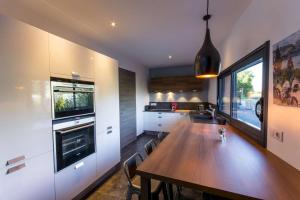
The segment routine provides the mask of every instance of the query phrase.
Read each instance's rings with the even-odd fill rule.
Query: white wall
[[[236,23],[229,37],[225,42],[221,51],[223,69],[229,66],[243,57],[261,45],[267,40],[271,40],[271,46],[281,40],[300,29],[300,14],[299,10],[300,4],[300,0],[253,0],[252,2]],[[272,152],[293,166],[300,170],[300,122],[300,109],[298,108],[284,107],[273,104],[273,98],[272,56],[272,52],[270,52],[270,64],[269,101],[268,144],[267,148]],[[285,132],[283,144],[281,143],[271,137],[271,132],[275,130]],[[214,81],[211,82],[210,100],[215,100],[214,93],[216,93],[216,85],[214,85]]]

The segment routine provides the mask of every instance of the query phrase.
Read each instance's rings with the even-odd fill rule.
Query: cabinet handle
[[[158,118],[162,118],[160,115]]]
[[[111,134],[113,132],[111,130],[107,132],[107,134]]]
[[[63,134],[75,131],[80,130],[86,128],[88,128],[94,126],[94,123],[89,124],[84,126],[81,126],[76,128],[72,128],[70,129],[61,131],[59,130],[56,132]]]
[[[18,157],[17,157],[7,161],[6,166],[8,166],[16,163],[26,159],[27,158],[23,155]]]
[[[159,124],[157,125],[160,127],[163,125]]]
[[[160,111],[158,114],[162,114]]]
[[[106,128],[108,129],[106,130],[111,130],[112,128],[112,126],[110,126]]]
[[[23,163],[21,164],[8,169],[6,173],[7,175],[15,172],[25,167],[26,167],[25,163]]]
[[[84,166],[84,162],[79,162],[81,163],[76,164],[74,168],[76,170]]]

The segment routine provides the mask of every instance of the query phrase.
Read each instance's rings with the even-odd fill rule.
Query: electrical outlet
[[[274,131],[272,133],[272,137],[280,142],[284,143],[283,142],[284,136],[284,132]]]

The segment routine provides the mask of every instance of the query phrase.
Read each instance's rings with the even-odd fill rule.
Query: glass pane
[[[231,75],[229,75],[219,80],[221,81],[219,90],[220,89],[219,93],[220,95],[219,106],[219,110],[229,115],[230,115],[230,102],[231,84]]]
[[[93,109],[93,93],[89,92],[76,92],[75,95],[75,100],[76,106],[75,106],[77,110],[80,110]]]
[[[62,112],[69,111],[74,109],[74,102],[73,93],[69,92],[55,92],[54,95],[54,102],[55,112],[57,113]]]
[[[233,112],[232,114],[234,118],[260,130],[261,128],[261,123],[255,113],[255,106],[262,96],[262,86],[263,66],[262,59],[254,62],[249,65],[234,73],[234,83],[233,88],[234,86],[233,105]]]

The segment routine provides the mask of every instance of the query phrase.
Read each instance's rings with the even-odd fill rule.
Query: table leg
[[[145,177],[141,176],[141,200],[151,200],[151,183],[150,179]]]
[[[169,183],[167,184],[168,186],[169,196],[170,200],[174,200],[173,195],[173,185]]]

